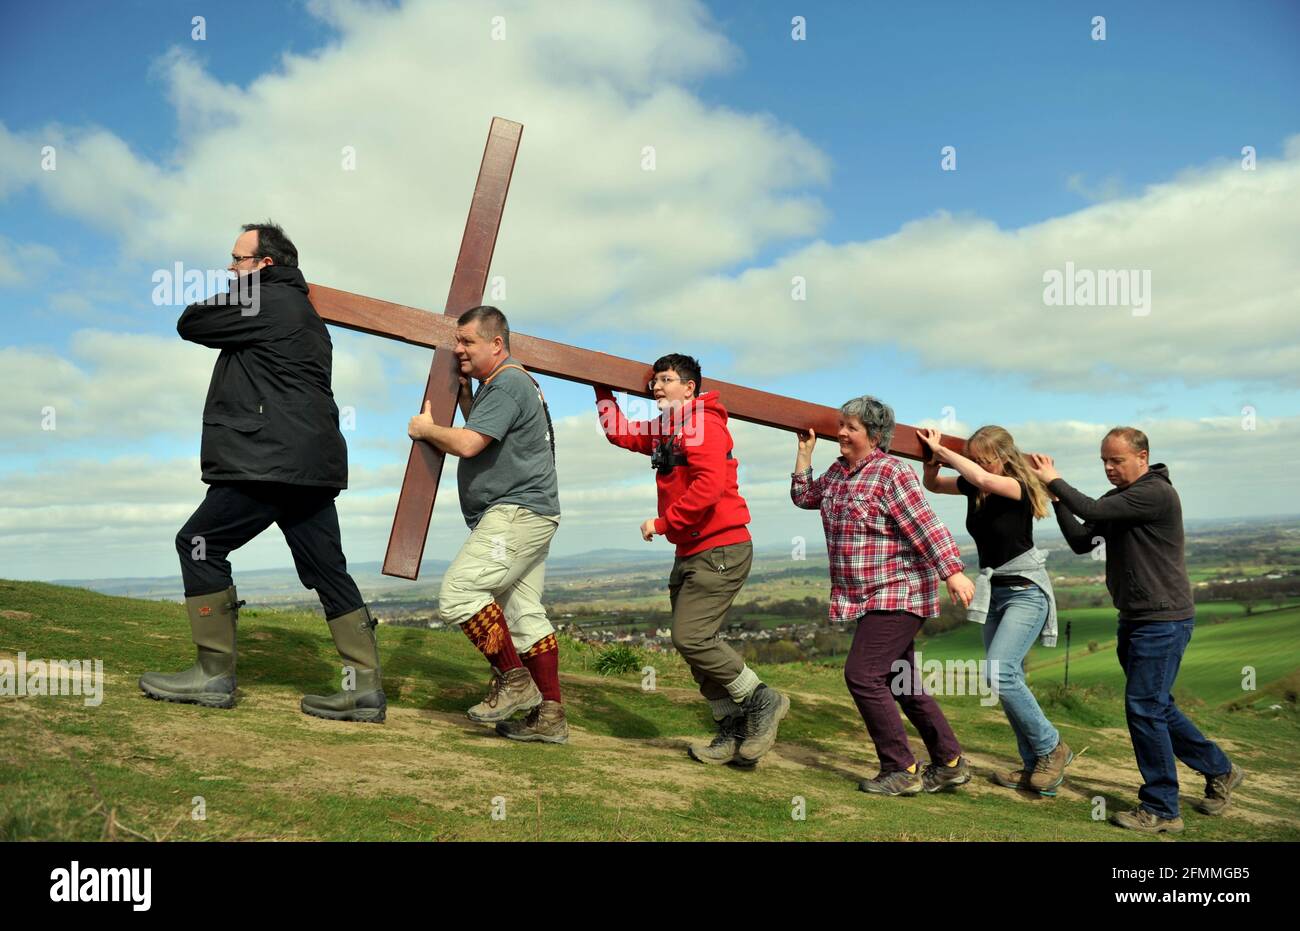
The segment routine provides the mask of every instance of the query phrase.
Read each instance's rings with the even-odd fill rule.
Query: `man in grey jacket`
[[[1181,503],[1164,464],[1149,465],[1149,444],[1145,433],[1132,427],[1115,427],[1102,439],[1101,456],[1107,478],[1115,488],[1094,501],[1062,480],[1050,456],[1031,455],[1031,468],[1051,493],[1060,529],[1074,553],[1083,554],[1103,546],[1108,589],[1118,613],[1117,654],[1126,676],[1125,699],[1126,717],[1142,780],[1137,810],[1112,815],[1113,824],[1147,833],[1182,831],[1175,757],[1206,777],[1205,797],[1196,807],[1205,814],[1221,814],[1245,774],[1216,744],[1206,738],[1175,704],[1171,691],[1194,625],[1194,602],[1185,564]]]

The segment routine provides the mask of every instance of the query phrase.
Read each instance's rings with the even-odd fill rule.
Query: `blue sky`
[[[569,192],[556,233],[574,232],[575,248],[562,256],[575,279],[612,260],[655,272],[656,235],[602,252],[579,232],[594,195],[548,160],[544,133],[595,160],[607,142],[582,110],[605,113],[604,91],[697,141],[698,149],[662,147],[664,162],[687,161],[687,178],[660,195],[682,213],[697,208],[743,240],[710,262],[674,255],[657,282],[570,289],[535,270],[511,278],[518,329],[625,355],[691,350],[709,374],[828,404],[870,390],[894,404],[900,420],[915,424],[955,406],[960,425],[1020,424],[1045,441],[1053,424],[1169,423],[1186,455],[1250,404],[1274,426],[1269,454],[1285,461],[1300,403],[1296,378],[1244,357],[1238,369],[1205,365],[1217,325],[1266,363],[1272,347],[1294,345],[1295,278],[1246,282],[1246,262],[1224,257],[1225,295],[1244,294],[1241,314],[1196,307],[1197,288],[1185,287],[1134,332],[1134,350],[1081,365],[1075,356],[1100,335],[1064,329],[1024,350],[1026,362],[1001,359],[1004,346],[1025,343],[1025,321],[984,281],[1030,241],[1056,242],[1058,224],[1071,244],[1033,268],[1115,244],[1124,267],[1154,267],[1158,302],[1180,275],[1175,258],[1144,250],[1143,230],[1166,242],[1165,225],[1214,250],[1215,210],[1185,215],[1151,192],[1154,185],[1202,203],[1251,146],[1283,192],[1294,175],[1286,141],[1300,131],[1300,6],[1293,3],[1000,4],[991,9],[958,3],[896,5],[751,3],[614,7],[600,19],[535,4],[385,5],[367,18],[350,5],[232,2],[205,11],[158,2],[28,4],[9,12],[0,67],[0,124],[17,181],[0,182],[0,241],[10,258],[0,269],[0,297],[7,311],[5,349],[27,364],[66,358],[90,374],[78,390],[119,384],[85,355],[86,330],[175,340],[174,316],[149,304],[143,283],[154,269],[219,259],[235,236],[226,205],[258,213],[257,192],[283,167],[271,154],[279,128],[241,135],[260,88],[315,90],[285,59],[316,64],[315,80],[362,47],[366,70],[412,64],[336,110],[343,135],[392,106],[392,125],[354,131],[364,153],[401,136],[416,112],[449,190],[426,215],[439,250],[380,245],[412,237],[406,227],[310,228],[315,253],[302,256],[308,278],[440,310],[472,181],[473,161],[449,153],[476,150],[494,112],[527,125],[497,258],[522,269],[546,217],[530,200],[554,184]],[[142,454],[168,469],[197,452],[200,375],[180,386],[194,430],[129,428],[61,445],[14,436],[0,444],[0,471],[57,476],[69,463]],[[841,270],[835,307],[813,301],[771,351],[753,343],[755,327],[784,325],[745,307],[750,282],[808,254]],[[350,439],[353,465],[374,468],[375,525],[394,486],[388,473],[405,425],[402,397],[418,398],[420,358],[395,352],[379,358],[392,399]],[[500,6],[510,24],[515,59],[494,87],[489,48],[420,78],[421,56],[401,36],[426,28],[430,59],[451,57],[445,38],[489,19]],[[22,544],[21,522],[40,513],[12,500],[8,536],[29,575],[66,576],[49,536]],[[889,260],[888,243],[906,229],[904,262],[926,299],[892,300],[865,271]],[[1272,512],[1277,505],[1244,495],[1224,501],[1207,473],[1187,494],[1189,516]],[[104,574],[143,574],[167,561],[164,551],[100,552]],[[178,195],[141,206],[132,224],[103,206],[145,203],[138,179],[163,175],[183,184]],[[76,161],[96,127],[124,144],[123,165]],[[546,383],[555,416],[584,415],[591,401],[586,387]],[[712,203],[709,158],[731,145],[737,188]],[[62,173],[30,174],[45,137],[61,139]],[[762,215],[744,212],[765,199],[792,217],[743,243]],[[584,30],[575,63],[528,54]],[[691,324],[699,294],[728,295],[704,333]],[[198,152],[219,139],[229,153],[225,174],[203,174]],[[925,245],[950,229],[974,243],[955,252]],[[91,185],[52,190],[71,170],[104,173]],[[289,199],[276,217],[301,241],[302,226]],[[1264,213],[1234,221],[1260,231],[1288,222]],[[164,222],[187,231],[166,242],[141,226]],[[958,171],[938,170],[943,145],[957,147]],[[191,42],[191,15],[206,14],[207,40]],[[637,463],[607,481],[645,485]],[[790,17],[805,15],[808,40],[792,42]],[[859,249],[868,258],[858,296],[852,271]],[[362,338],[336,333],[339,354],[361,346]],[[169,510],[155,500],[160,528],[186,498],[179,494]],[[1106,40],[1091,39],[1094,15],[1106,16]],[[657,65],[644,72],[623,61],[642,54]],[[333,183],[311,193],[328,210]],[[209,209],[224,227],[197,229]],[[1079,316],[1077,328],[1117,326]],[[968,357],[942,346],[971,341]],[[771,524],[771,539],[785,539],[788,526]],[[1265,250],[1287,247],[1262,231]],[[395,196],[420,198],[408,183]],[[12,423],[35,422],[24,408]]]

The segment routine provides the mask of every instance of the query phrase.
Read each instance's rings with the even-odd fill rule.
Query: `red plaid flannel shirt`
[[[831,580],[830,620],[847,622],[870,610],[911,612],[925,618],[939,615],[938,580],[965,569],[953,537],[931,509],[915,472],[902,462],[877,448],[855,468],[841,455],[822,477],[813,480],[811,468],[792,474],[791,497],[795,505],[804,509],[820,508],[827,543]]]

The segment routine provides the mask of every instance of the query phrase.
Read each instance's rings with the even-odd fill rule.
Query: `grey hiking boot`
[[[196,664],[178,673],[145,672],[139,679],[138,686],[151,699],[197,704],[208,707],[229,708],[235,704],[236,674],[236,625],[239,607],[245,603],[237,599],[236,587],[232,585],[225,591],[186,598],[186,607],[197,652]]]
[[[496,732],[501,736],[520,741],[536,741],[559,744],[567,743],[569,732],[563,705],[559,702],[544,700],[534,708],[521,720],[502,721],[496,725]]]
[[[1143,833],[1156,834],[1165,832],[1178,833],[1184,829],[1184,823],[1180,816],[1173,819],[1164,819],[1143,808],[1139,808],[1132,811],[1118,812],[1109,819],[1115,825]]]
[[[1030,784],[1033,789],[1042,793],[1055,790],[1062,784],[1066,767],[1073,761],[1074,755],[1064,740],[1058,740],[1058,744],[1048,755],[1037,758],[1030,774]]]
[[[330,695],[304,695],[299,706],[303,713],[324,719],[381,723],[386,719],[386,697],[382,689],[381,669],[374,630],[377,623],[365,605],[327,622],[336,647],[344,663],[344,689]]]
[[[1206,781],[1205,797],[1189,803],[1198,811],[1207,815],[1220,815],[1230,803],[1232,791],[1240,785],[1245,777],[1245,772],[1234,763],[1229,772],[1217,776],[1205,775]]]
[[[467,710],[467,716],[478,723],[493,723],[508,720],[516,711],[533,709],[544,701],[527,668],[521,666],[501,673],[495,669],[487,698]]]
[[[910,773],[905,770],[900,770],[887,773],[882,772],[873,778],[860,781],[858,788],[864,792],[889,796],[918,795],[923,789],[923,781],[921,775],[917,773]]]
[[[969,767],[963,754],[955,766],[948,766],[931,762],[925,766],[921,774],[923,787],[926,792],[932,793],[966,784],[972,779]]]
[[[694,759],[705,764],[723,765],[734,761],[745,734],[744,715],[738,713],[726,717],[716,722],[718,730],[709,744],[695,743],[688,748],[688,753]]]
[[[742,765],[752,765],[771,748],[776,739],[780,722],[790,710],[789,697],[761,683],[743,704],[744,718],[744,738],[738,749],[736,762]]]

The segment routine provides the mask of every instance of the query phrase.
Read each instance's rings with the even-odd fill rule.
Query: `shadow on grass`
[[[381,644],[381,653],[386,650],[388,655],[384,658],[385,690],[390,703],[410,705],[426,710],[462,714],[466,708],[482,699],[486,694],[491,672],[485,660],[478,669],[468,668],[464,663],[437,658],[432,652],[438,644],[437,635],[414,629],[387,632]],[[417,679],[415,684],[398,682],[402,678]],[[397,645],[389,646],[394,639]]]
[[[281,685],[301,689],[316,689],[334,683],[328,690],[336,690],[341,675],[340,666],[328,662],[320,657],[322,639],[304,631],[289,628],[260,626],[241,630],[237,638],[237,675],[240,689],[258,685]],[[186,646],[184,658],[176,659],[174,648],[159,649],[156,656],[144,659],[135,675],[150,671],[169,673],[180,671],[194,662],[194,647]],[[328,631],[324,631],[324,644],[329,644]]]
[[[619,693],[625,690],[607,689],[584,683],[568,683],[565,689],[566,702],[572,706],[571,719],[573,723],[597,733],[618,738],[655,738],[663,736],[659,722],[648,716],[632,711],[629,704],[640,699],[637,695],[626,696]],[[669,705],[661,703],[665,714],[670,713]]]

